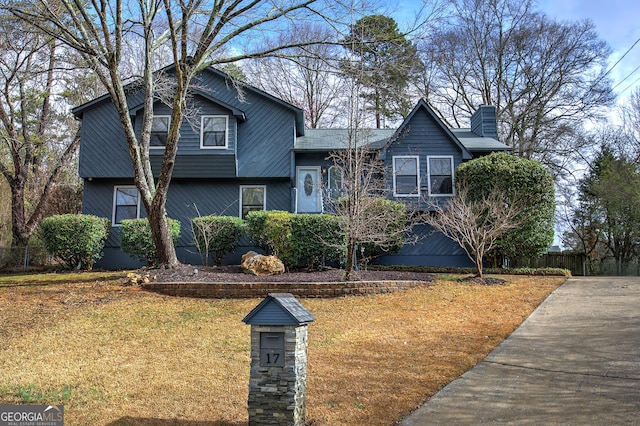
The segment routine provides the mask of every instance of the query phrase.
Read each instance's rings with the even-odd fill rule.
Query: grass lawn
[[[66,425],[246,425],[249,371],[250,327],[240,321],[262,300],[212,300],[168,297],[121,285],[123,273],[80,273],[0,276],[0,404],[27,403],[64,404]],[[307,420],[314,425],[392,425],[432,395],[483,358],[521,323],[565,278],[512,276],[505,285],[491,286],[455,282],[442,277],[429,287],[385,295],[331,299],[301,299],[302,304],[318,319],[309,326],[307,397]]]

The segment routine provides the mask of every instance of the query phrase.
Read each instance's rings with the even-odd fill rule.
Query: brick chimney
[[[486,137],[491,137],[498,140],[497,127],[497,120],[496,107],[492,105],[480,105],[471,118],[471,131],[479,136]]]

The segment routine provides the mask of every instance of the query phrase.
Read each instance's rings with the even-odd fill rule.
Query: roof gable
[[[410,123],[414,118],[419,110],[424,110],[429,117],[443,132],[447,137],[461,152],[463,160],[468,160],[473,157],[471,153],[461,142],[455,135],[451,129],[437,116],[433,110],[424,99],[420,99],[416,105],[403,121],[383,149],[381,155],[384,158],[386,151],[390,144],[402,137],[403,133],[407,130]]]
[[[304,325],[313,322],[315,318],[291,293],[271,293],[242,320],[245,324],[257,325]]]
[[[296,131],[298,136],[304,135],[304,111],[297,107],[288,103],[246,83],[235,80],[229,75],[219,70],[212,67],[207,67],[200,73],[209,73],[219,78],[236,83],[244,90],[248,90],[281,106],[292,111],[295,117]],[[202,96],[230,110],[240,121],[244,121],[244,112],[240,109],[228,103],[224,103],[205,91],[195,85],[189,89],[193,92]],[[110,94],[106,94],[75,107],[71,111],[76,118],[82,118],[83,112],[88,109],[102,102],[111,101]],[[125,85],[125,93],[133,91],[133,89],[141,87],[138,79],[137,81]],[[130,106],[130,111],[136,112],[143,106],[140,102],[136,102],[135,105]],[[176,65],[170,65],[157,72],[171,72]]]

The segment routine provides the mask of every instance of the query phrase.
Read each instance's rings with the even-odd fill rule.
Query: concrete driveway
[[[640,425],[640,277],[580,277],[570,279],[550,296],[517,330],[484,360],[446,387],[399,424],[406,426],[415,425],[467,425],[490,424],[551,425]]]

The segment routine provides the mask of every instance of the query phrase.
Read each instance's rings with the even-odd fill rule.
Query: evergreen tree
[[[342,60],[341,68],[346,75],[354,79],[364,89],[359,95],[368,102],[367,109],[374,112],[377,129],[383,127],[384,119],[395,119],[406,116],[410,110],[412,102],[407,92],[407,88],[411,78],[419,69],[420,61],[417,55],[415,46],[400,32],[394,19],[383,15],[370,15],[362,18],[352,25],[350,33],[343,41],[343,45],[349,52],[351,56]]]

